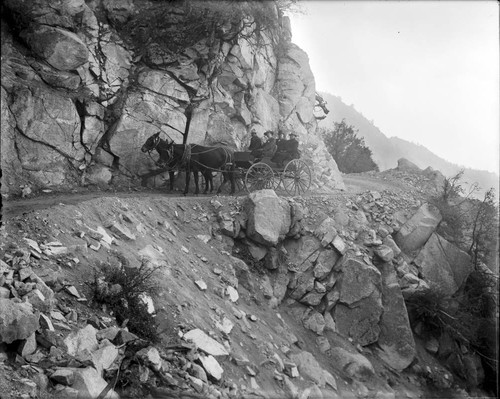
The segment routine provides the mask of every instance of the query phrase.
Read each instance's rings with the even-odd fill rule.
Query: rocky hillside
[[[327,191],[344,186],[336,165],[315,132],[317,124],[313,111],[315,103],[315,81],[310,69],[307,54],[291,42],[290,24],[279,2],[243,3],[138,0],[130,1],[29,1],[7,0],[2,3],[1,145],[2,191],[4,195],[19,194],[24,186],[33,191],[44,189],[67,190],[92,183],[101,187],[137,185],[138,178],[156,169],[155,160],[139,150],[147,138],[158,131],[178,143],[224,144],[234,149],[243,149],[248,145],[250,129],[255,129],[261,136],[267,129],[293,131],[299,135],[303,158],[313,166],[313,187]]]
[[[373,399],[488,396],[494,389],[495,332],[490,322],[498,316],[496,290],[480,292],[492,301],[482,320],[464,318],[465,297],[470,280],[498,284],[493,273],[472,268],[470,257],[437,233],[443,215],[426,201],[441,185],[443,176],[430,168],[423,170],[403,159],[393,171],[342,177],[317,132],[315,85],[306,54],[292,43],[288,19],[282,15],[284,2],[225,2],[116,0],[6,0],[2,2],[1,151],[3,209],[0,248],[0,390],[2,399],[33,398],[200,398],[219,399],[282,398],[297,399],[364,398]],[[300,137],[302,159],[313,171],[311,191],[300,197],[283,197],[278,189],[226,196],[177,197],[140,186],[140,179],[157,169],[155,159],[139,151],[146,138],[157,132],[178,142],[221,144],[233,149],[245,148],[250,129],[295,131]],[[156,186],[152,176],[147,185]]]
[[[325,128],[332,127],[334,122],[339,122],[345,119],[348,124],[354,126],[358,131],[358,135],[364,138],[366,144],[372,151],[374,160],[382,171],[395,168],[400,158],[405,158],[423,169],[430,167],[441,172],[447,177],[455,176],[460,170],[464,168],[464,181],[470,183],[477,182],[481,188],[481,195],[492,186],[498,192],[499,176],[495,173],[463,167],[444,160],[423,146],[395,137],[388,137],[359,111],[355,109],[354,105],[349,106],[342,102],[341,98],[327,93],[321,93],[331,112],[319,122],[319,126]]]
[[[435,329],[407,307],[412,298],[440,293],[449,298],[460,293],[472,270],[468,256],[434,232],[442,216],[425,201],[436,185],[432,177],[402,169],[393,173],[350,180],[349,191],[328,195],[288,198],[277,196],[273,190],[256,191],[248,196],[177,198],[148,191],[124,194],[95,193],[94,199],[56,197],[61,203],[49,207],[50,196],[17,201],[4,211],[0,257],[0,342],[0,365],[2,398],[134,397],[169,398],[465,398],[488,395],[479,389],[490,377],[479,356],[459,336]],[[157,289],[141,295],[151,317],[148,323],[138,322],[148,316],[139,312],[125,318],[114,313],[109,299],[129,287],[124,279],[120,285],[105,278],[104,270],[138,271],[142,267],[153,271]],[[443,308],[451,317],[460,315],[458,298]],[[153,343],[143,337],[156,325],[161,340]],[[380,191],[363,189],[371,185],[383,187]]]

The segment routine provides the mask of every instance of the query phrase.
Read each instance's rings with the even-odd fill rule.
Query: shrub
[[[490,188],[485,194],[482,201],[473,200],[472,219],[470,224],[470,245],[468,252],[473,259],[473,263],[476,267],[480,262],[491,265],[489,266],[498,273],[498,263],[494,265],[499,260],[496,256],[498,252],[498,209],[495,204],[495,196],[493,188]]]
[[[437,229],[437,233],[467,252],[471,256],[473,265],[477,267],[479,263],[484,263],[498,273],[498,261],[495,257],[498,253],[498,208],[495,202],[495,193],[492,187],[485,194],[482,201],[471,197],[479,188],[476,183],[471,185],[467,192],[464,188],[465,183],[461,181],[464,171],[462,170],[455,175],[445,179],[440,192],[428,200],[438,208],[442,216],[442,221]]]
[[[255,43],[261,45],[259,37],[261,33],[272,36],[277,44],[279,40],[280,21],[278,16],[284,13],[293,13],[299,10],[298,2],[293,0],[261,1],[251,1],[229,0],[222,1],[206,0],[189,0],[179,1],[157,0],[150,4],[139,13],[130,18],[121,26],[115,27],[130,33],[130,37],[140,53],[146,47],[141,44],[152,42],[175,53],[182,53],[185,49],[194,45],[201,40],[207,40],[216,50],[220,39],[228,42],[235,41],[239,37],[249,38],[249,44]],[[176,25],[165,23],[173,19]],[[220,57],[216,53],[208,57]]]
[[[461,343],[468,345],[475,341],[478,334],[477,330],[483,317],[473,310],[464,302],[443,295],[435,291],[428,291],[413,296],[406,301],[407,308],[414,325],[421,322],[426,334],[438,337],[446,331],[452,338]]]
[[[153,280],[154,273],[158,270],[159,267],[151,268],[144,263],[138,268],[133,268],[127,267],[127,263],[122,263],[118,266],[109,264],[102,264],[98,270],[95,270],[93,283],[88,284],[92,287],[94,301],[100,304],[105,304],[108,308],[114,312],[117,322],[121,324],[127,321],[127,325],[130,331],[142,338],[156,343],[160,341],[157,323],[153,315],[148,312],[147,306],[141,297],[145,293],[152,296],[158,292],[159,286]]]
[[[486,377],[482,388],[496,394],[497,353],[496,340],[497,332],[496,328],[497,323],[496,318],[498,298],[496,294],[498,285],[498,277],[491,273],[486,273],[476,270],[469,277],[460,293],[453,297],[449,297],[433,291],[428,291],[412,297],[406,300],[406,304],[413,329],[420,323],[421,327],[420,335],[427,339],[431,336],[437,338],[446,333],[458,344],[477,354],[481,358]],[[461,352],[456,354],[461,358]],[[465,375],[463,370],[461,374]]]
[[[334,122],[334,126],[333,130],[327,130],[323,129],[322,132],[327,149],[336,162],[339,169],[342,173],[356,173],[369,171],[373,170],[378,171],[378,167],[372,158],[372,152],[365,144],[363,138],[359,138],[353,126],[348,126],[344,119],[341,123]]]
[[[430,202],[439,209],[442,216],[442,221],[437,229],[437,233],[443,236],[444,238],[458,246],[463,248],[464,244],[464,230],[466,221],[465,212],[462,206],[464,202],[460,195],[464,193],[464,189],[461,181],[464,171],[462,170],[455,175],[444,180],[441,191],[434,196],[430,198]]]
[[[481,201],[471,197],[478,189],[478,184],[471,184],[467,191],[464,187],[466,183],[462,182],[463,170],[451,177],[446,178],[440,192],[428,200],[439,209],[442,215],[442,221],[438,227],[437,232],[469,254],[474,268],[464,285],[454,299],[458,305],[453,314],[449,314],[444,304],[448,298],[444,298],[428,293],[407,301],[408,309],[412,316],[423,323],[428,331],[432,331],[438,336],[446,330],[452,337],[480,356],[486,376],[483,388],[496,393],[497,351],[496,340],[498,317],[498,210],[493,189],[489,189]]]

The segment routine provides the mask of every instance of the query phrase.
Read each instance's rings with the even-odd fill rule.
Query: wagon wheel
[[[248,170],[245,176],[245,187],[248,192],[264,189],[270,189],[274,187],[274,173],[271,167],[264,163],[258,162],[260,163],[253,164]]]
[[[311,182],[311,174],[310,169],[306,163],[298,159],[294,159],[287,164],[284,169],[283,173],[281,175],[281,180],[284,188],[287,193],[292,196],[304,194],[309,189]]]

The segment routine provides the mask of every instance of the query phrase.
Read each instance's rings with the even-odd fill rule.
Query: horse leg
[[[227,183],[230,182],[231,184],[231,194],[234,194],[235,190],[235,169],[231,167],[227,168],[227,166],[224,171],[222,173],[223,180],[217,192],[218,193],[220,193]]]
[[[210,187],[210,193],[212,193],[214,188],[213,181],[213,173],[210,171],[207,172],[207,173],[209,177]]]
[[[219,187],[217,191],[217,194],[221,193],[221,192],[227,181],[227,172],[223,171],[222,174],[222,182]]]
[[[193,169],[193,173],[195,185],[195,195],[198,195],[199,193],[199,178],[198,171],[197,169]]]
[[[187,166],[185,173],[186,173],[185,186],[184,195],[188,195],[187,194],[189,190],[189,186],[190,180],[191,169],[188,167]]]
[[[169,179],[170,191],[173,191],[174,182],[175,176],[175,172],[173,171],[169,171]]]
[[[205,187],[204,194],[208,194],[207,193],[209,189],[209,186],[213,185],[212,180],[211,172],[207,170],[206,170],[202,172],[205,182]]]
[[[236,176],[235,174],[236,170],[234,164],[230,167],[229,173],[228,171],[229,177],[228,175],[231,185],[231,194],[234,194],[235,192],[235,180]]]

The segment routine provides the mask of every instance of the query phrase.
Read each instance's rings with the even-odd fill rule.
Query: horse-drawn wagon
[[[250,152],[240,151],[235,152],[223,146],[213,147],[206,147],[195,144],[177,144],[163,140],[157,132],[149,138],[141,148],[142,152],[146,152],[150,154],[153,150],[157,151],[161,158],[155,164],[170,172],[170,188],[173,188],[174,171],[184,170],[186,174],[186,182],[184,194],[188,193],[190,176],[193,172],[196,189],[195,194],[199,194],[198,177],[198,172],[202,173],[206,181],[205,193],[207,193],[214,172],[220,172],[223,178],[221,185],[218,190],[218,194],[227,182],[231,182],[231,193],[235,192],[237,182],[241,181],[248,192],[264,189],[271,189],[278,190],[281,186],[287,194],[294,196],[306,193],[311,183],[311,172],[307,164],[302,159],[292,159],[283,166],[276,164],[268,158],[256,159]]]

